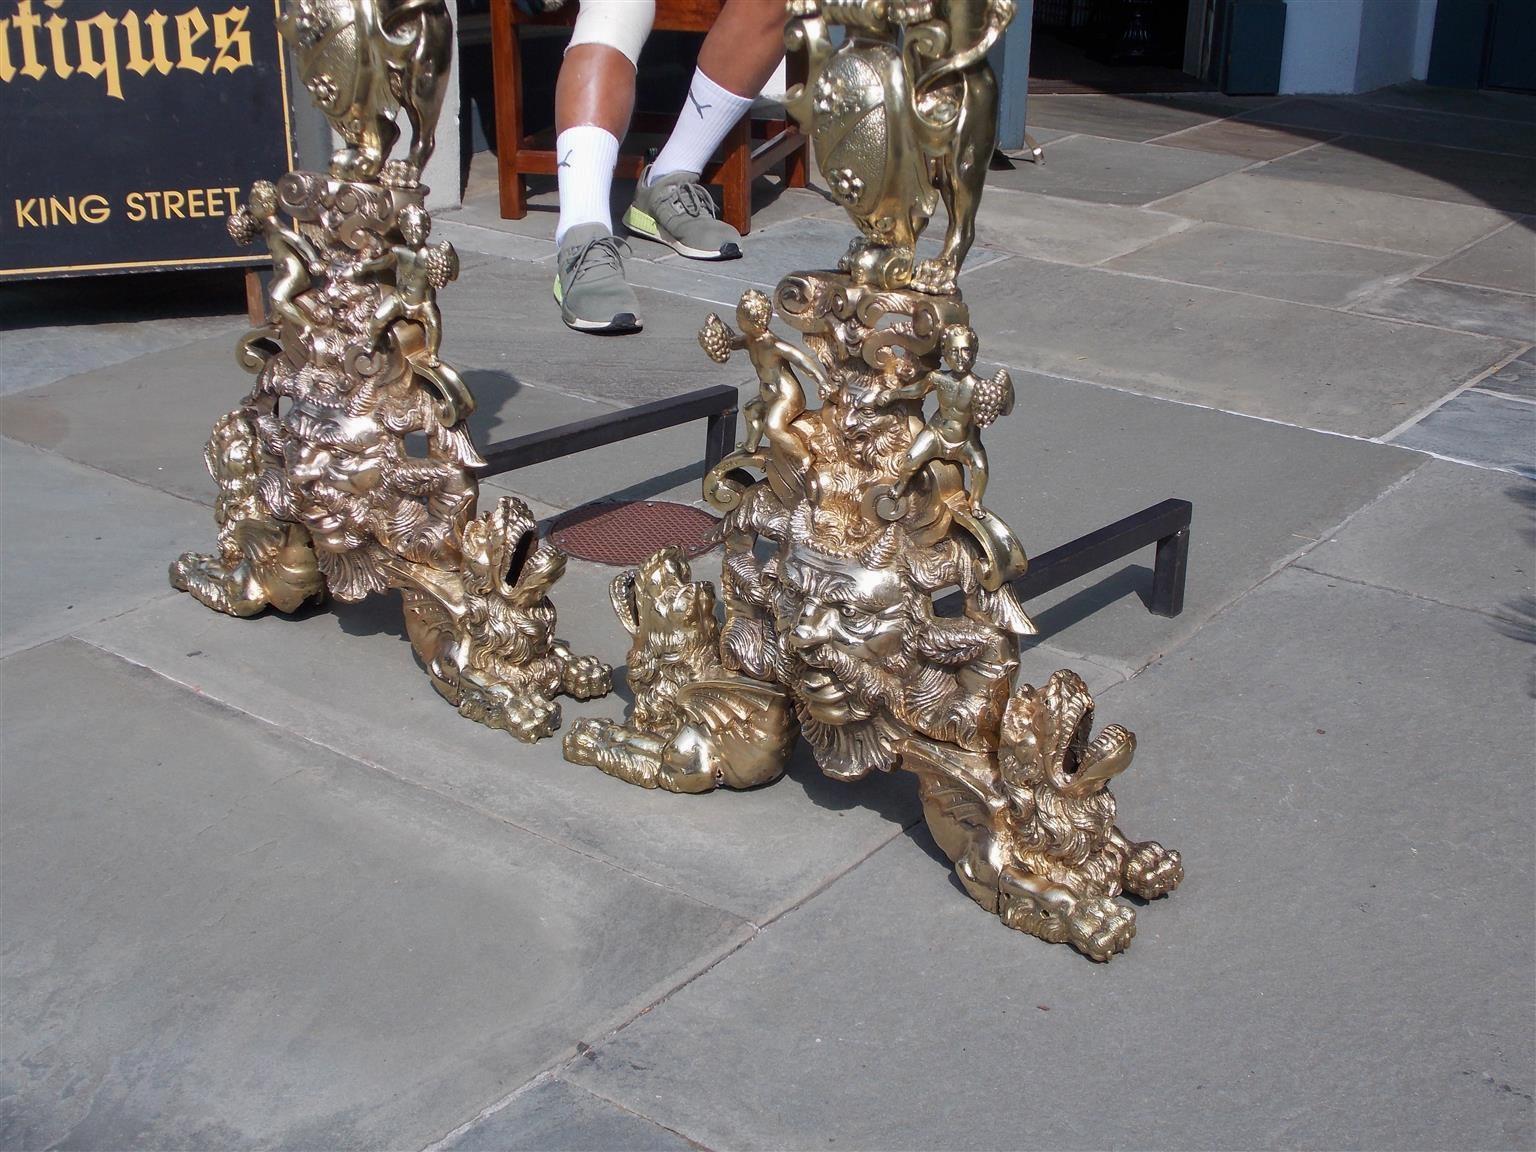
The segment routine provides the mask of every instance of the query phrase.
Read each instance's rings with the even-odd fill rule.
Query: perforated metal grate
[[[555,545],[572,557],[620,567],[638,564],[663,547],[676,544],[689,557],[703,553],[713,546],[712,536],[719,522],[716,517],[696,507],[666,501],[605,501],[586,505],[562,514],[553,522],[549,535]]]

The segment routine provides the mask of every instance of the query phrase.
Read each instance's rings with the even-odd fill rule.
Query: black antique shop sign
[[[264,254],[234,245],[223,221],[254,179],[277,177],[294,165],[283,56],[274,21],[278,0],[0,0],[0,280],[142,269],[263,263]]]

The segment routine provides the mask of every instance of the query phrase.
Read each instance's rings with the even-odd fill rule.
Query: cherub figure
[[[323,271],[324,265],[317,250],[297,229],[283,224],[278,214],[279,201],[276,186],[271,181],[259,180],[253,184],[246,204],[228,217],[227,228],[230,235],[241,246],[251,244],[258,234],[264,235],[273,261],[273,278],[268,291],[271,312],[276,316],[287,320],[306,338],[312,329],[311,321],[295,305],[296,298],[311,286],[312,277]]]
[[[974,514],[984,514],[982,504],[988,477],[988,458],[979,431],[1011,411],[1014,397],[1010,375],[1002,368],[990,379],[981,379],[972,372],[976,355],[976,334],[968,326],[948,325],[941,336],[941,355],[946,371],[934,371],[911,383],[886,391],[880,399],[887,404],[898,399],[920,399],[931,391],[937,396],[938,409],[909,447],[891,491],[892,498],[899,500],[911,479],[930,461],[947,460],[970,467],[969,507]]]
[[[771,329],[772,305],[766,293],[750,288],[740,298],[736,315],[743,332],[736,333],[711,313],[699,335],[700,344],[714,361],[724,364],[734,350],[746,350],[760,383],[760,393],[742,407],[747,429],[745,451],[755,453],[764,439],[787,459],[803,465],[807,460],[805,445],[789,425],[806,410],[805,389],[795,374],[797,369],[816,383],[819,392],[829,387],[824,368],[801,349],[780,339]]]
[[[393,245],[377,258],[352,266],[349,270],[350,277],[395,270],[393,291],[386,290],[369,323],[369,337],[376,341],[388,327],[399,319],[408,319],[421,325],[427,366],[438,367],[442,334],[440,312],[435,293],[458,275],[458,257],[451,244],[445,241],[429,248],[430,216],[424,208],[411,203],[399,213],[399,227],[404,244]]]

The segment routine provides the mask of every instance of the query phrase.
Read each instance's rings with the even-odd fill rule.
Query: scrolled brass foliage
[[[291,0],[281,24],[300,57],[311,91],[345,113],[347,146],[326,175],[303,171],[256,183],[229,221],[230,234],[243,245],[263,237],[274,261],[265,324],[244,334],[236,358],[257,380],[242,404],[218,422],[204,456],[218,487],[216,552],[184,555],[171,566],[171,583],[218,611],[249,617],[270,606],[286,612],[327,595],[349,602],[393,588],[401,591],[408,637],[437,689],[466,716],[529,741],[552,733],[560,723],[559,693],[585,700],[610,690],[610,668],[590,656],[576,656],[555,634],[556,615],[548,593],[565,569],[565,556],[543,539],[526,504],[509,496],[477,515],[479,457],[466,424],[475,401],[456,370],[440,356],[443,329],[436,294],[458,275],[458,258],[450,244],[430,242],[431,221],[418,177],[429,153],[440,92],[427,90],[446,77],[452,30],[442,0]],[[402,92],[415,134],[406,161],[391,162],[390,91]]]
[[[1093,699],[1074,672],[1057,671],[1042,688],[1017,684],[1019,638],[1036,630],[1009,585],[1028,563],[1013,530],[984,503],[989,464],[980,433],[1013,407],[1008,373],[976,374],[977,339],[957,284],[995,135],[996,85],[984,56],[1013,15],[1012,0],[789,0],[788,44],[807,55],[808,81],[788,94],[791,108],[811,136],[823,171],[860,232],[835,272],[791,272],[770,297],[749,289],[732,324],[710,315],[699,337],[705,352],[720,363],[744,351],[761,386],[745,407],[746,440],[704,478],[704,497],[723,513],[722,624],[713,586],[694,581],[682,556],[664,551],[614,584],[614,605],[634,641],[629,660],[635,703],[626,723],[582,719],[565,734],[565,757],[644,786],[691,792],[767,783],[781,774],[795,740],[805,737],[824,773],[847,780],[900,767],[917,775],[927,823],[971,897],[1010,926],[1105,961],[1129,944],[1136,914],[1116,896],[1161,897],[1183,878],[1178,853],[1122,835],[1107,782],[1130,764],[1135,738],[1117,725],[1092,735]],[[941,199],[951,221],[937,259],[917,262],[914,245]],[[962,613],[940,616],[934,600],[952,588],[961,592]],[[798,345],[772,331],[774,315],[801,336]]]

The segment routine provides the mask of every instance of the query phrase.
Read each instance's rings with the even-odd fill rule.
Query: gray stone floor
[[[987,363],[1011,369],[1020,403],[989,435],[993,502],[1036,553],[1168,495],[1196,505],[1187,606],[1173,621],[1146,613],[1149,554],[1095,573],[1032,604],[1043,635],[1024,656],[1025,679],[1074,666],[1098,693],[1100,717],[1137,731],[1141,755],[1117,790],[1126,826],[1186,852],[1187,884],[1140,914],[1136,943],[1107,967],[1008,931],[962,897],[922,824],[908,779],[847,786],[822,778],[802,753],[774,787],[694,798],[645,793],[455,717],[417,671],[392,601],[238,622],[206,611],[165,584],[165,563],[214,536],[201,443],[244,386],[230,350],[242,324],[235,285],[155,279],[0,288],[0,922],[3,932],[0,1148],[772,1149],[1201,1147],[1529,1148],[1536,1144],[1536,588],[1536,99],[1407,87],[1346,99],[1054,96],[1031,101],[1047,162],[994,173],[964,282]],[[549,297],[553,195],[542,185],[525,221],[499,221],[490,166],[477,162],[465,205],[436,223],[463,253],[464,275],[443,294],[448,349],[481,398],[475,432],[486,440],[742,376],[703,358],[692,336],[705,314],[794,268],[829,264],[850,230],[822,195],[764,184],[746,260],[697,266],[638,240],[630,267],[648,320],[643,335],[603,340],[565,331]],[[696,425],[494,479],[545,515],[615,493],[695,501],[704,439]],[[611,570],[575,561],[558,592],[563,634],[618,665],[627,647],[606,603]],[[617,714],[619,696],[565,707],[565,717]]]

